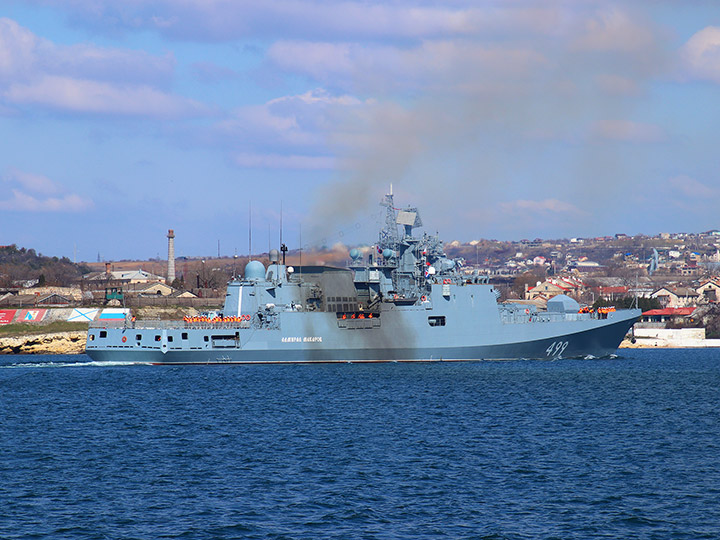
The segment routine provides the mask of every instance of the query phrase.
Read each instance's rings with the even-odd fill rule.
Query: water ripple
[[[541,539],[634,538],[651,540],[720,538],[718,446],[720,367],[712,351],[631,351],[616,359],[377,365],[170,367],[97,365],[82,357],[4,357],[0,372],[0,453],[0,539],[211,538],[306,539],[331,538],[396,539]]]

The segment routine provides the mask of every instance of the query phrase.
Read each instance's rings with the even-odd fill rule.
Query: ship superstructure
[[[426,233],[416,237],[413,231],[423,225],[418,208],[395,208],[393,194],[385,195],[386,219],[376,244],[368,250],[351,249],[349,267],[307,266],[294,268],[283,263],[277,250],[271,250],[267,267],[256,259],[247,264],[242,278],[233,278],[228,284],[222,315],[164,322],[124,320],[120,323],[94,322],[89,327],[86,350],[94,360],[167,364],[422,361],[604,356],[611,354],[640,315],[640,310],[622,310],[600,313],[581,309],[577,302],[563,295],[549,300],[546,312],[530,304],[505,304],[498,302],[498,293],[485,276],[462,273],[461,261],[448,258],[438,237]]]

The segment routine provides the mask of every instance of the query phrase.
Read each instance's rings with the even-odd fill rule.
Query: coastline
[[[68,320],[73,310],[68,308],[49,308],[44,318],[44,323],[25,323],[17,322],[8,326],[17,327],[7,334],[4,328],[0,334],[0,355],[7,354],[84,354],[88,326],[86,322],[72,322]],[[192,316],[199,314],[195,308],[180,308],[148,307],[134,310],[134,313],[145,319],[180,319],[186,315]]]
[[[62,332],[58,332],[1,337],[0,340],[0,354],[83,354],[85,350],[86,331],[66,331]]]
[[[630,340],[626,339],[620,344],[619,349],[649,349],[656,348],[679,349],[707,349],[720,347],[720,339],[693,339],[673,340],[653,338],[636,338],[636,342],[632,343]]]

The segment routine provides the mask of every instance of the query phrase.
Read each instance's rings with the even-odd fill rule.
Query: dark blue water
[[[625,351],[618,359],[424,364],[174,367],[92,365],[87,357],[0,357],[0,538],[103,538],[445,539],[573,539],[606,538],[671,539],[720,538],[720,350],[668,351]]]

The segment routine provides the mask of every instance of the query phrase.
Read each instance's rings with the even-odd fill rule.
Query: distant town
[[[509,302],[532,302],[542,309],[549,299],[559,294],[566,294],[592,309],[607,306],[628,307],[635,304],[643,310],[643,323],[650,327],[703,329],[707,338],[720,338],[720,230],[698,233],[665,233],[654,236],[618,234],[604,237],[548,240],[538,238],[515,241],[475,240],[465,243],[454,241],[444,246],[448,256],[462,260],[461,270],[469,276],[486,275],[499,291],[501,300]],[[228,257],[174,257],[174,235],[172,229],[168,235],[168,260],[110,261],[75,264],[66,258],[46,257],[30,249],[13,245],[0,247],[0,308],[37,308],[87,306],[118,306],[140,310],[149,306],[182,309],[213,309],[222,305],[226,282],[234,275],[241,275],[250,257],[266,261],[268,253]],[[332,249],[287,252],[287,263],[291,265],[347,265],[350,246],[336,246]],[[0,324],[12,322],[6,317],[0,317]]]

